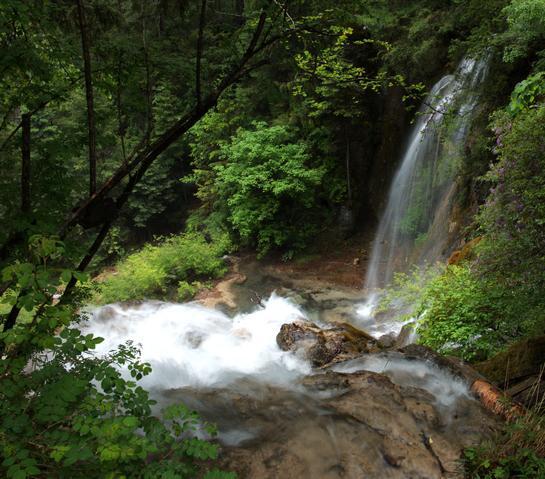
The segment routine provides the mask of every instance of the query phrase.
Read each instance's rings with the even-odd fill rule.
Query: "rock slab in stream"
[[[305,378],[304,384],[308,395],[294,406],[283,408],[267,408],[267,404],[255,405],[255,411],[263,419],[262,423],[251,422],[254,427],[261,430],[259,436],[243,447],[226,447],[223,452],[223,467],[237,472],[241,478],[252,479],[409,479],[463,478],[460,461],[462,449],[489,434],[496,424],[496,419],[486,412],[476,400],[462,397],[449,411],[442,410],[430,393],[422,389],[396,385],[385,375],[367,371],[346,374],[330,372]]]
[[[284,351],[294,351],[310,361],[314,367],[322,367],[334,361],[346,360],[362,354],[377,350],[375,338],[347,323],[341,323],[330,329],[321,329],[315,324],[303,321],[298,321],[293,323],[282,325],[281,329],[276,338],[278,346]]]

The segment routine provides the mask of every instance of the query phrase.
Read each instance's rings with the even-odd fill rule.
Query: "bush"
[[[240,244],[253,247],[262,255],[273,249],[283,249],[288,256],[303,248],[323,224],[329,212],[323,206],[330,192],[337,189],[338,183],[333,177],[323,186],[328,169],[323,158],[314,163],[310,154],[311,148],[307,142],[297,138],[296,132],[287,126],[270,126],[263,122],[255,122],[252,129],[239,129],[229,141],[221,141],[210,157],[213,161],[208,170],[196,168],[192,176],[185,179],[196,183],[199,188],[198,196],[206,206],[221,216]]]
[[[178,285],[177,294],[177,299],[180,301],[187,301],[193,298],[198,291],[203,287],[202,283],[198,282],[189,283],[185,281],[180,281]]]
[[[225,235],[217,236],[212,242],[207,242],[203,235],[196,233],[187,233],[169,238],[156,245],[149,245],[118,263],[115,274],[109,276],[100,284],[99,293],[95,299],[99,303],[103,304],[114,302],[155,298],[161,299],[168,295],[174,296],[173,292],[179,287],[179,283],[183,282],[187,285],[182,293],[183,299],[189,299],[198,291],[198,280],[207,280],[219,277],[228,270],[221,256],[230,248],[229,241]]]
[[[393,305],[406,311],[402,319],[415,318],[419,342],[444,354],[456,355],[468,360],[482,360],[503,349],[512,341],[533,331],[534,325],[534,318],[528,308],[527,300],[500,284],[480,276],[468,263],[460,265],[452,265],[445,268],[432,268],[416,269],[410,274],[397,274],[395,280],[393,289],[386,296],[382,309]]]
[[[151,406],[155,403],[137,382],[151,371],[150,365],[140,361],[138,349],[129,342],[103,357],[94,356],[93,349],[103,340],[90,334],[85,335],[70,325],[77,320],[76,311],[81,304],[75,300],[81,291],[54,305],[50,301],[62,282],[66,282],[73,276],[81,281],[85,279],[81,273],[64,270],[61,274],[49,265],[64,252],[61,242],[44,240],[32,244],[31,249],[38,252],[35,263],[15,263],[3,270],[1,279],[12,282],[15,294],[0,297],[0,307],[17,305],[25,308],[31,320],[18,320],[11,329],[0,332],[0,451],[1,455],[0,476],[12,479],[24,479],[30,477],[67,478],[186,478],[233,479],[234,475],[211,469],[210,461],[217,457],[218,449],[214,443],[196,438],[203,428],[213,437],[216,430],[202,422],[196,414],[182,405],[173,405],[164,410],[163,420],[151,414]],[[126,369],[131,375],[126,380],[120,369]]]
[[[506,293],[499,285],[487,282],[473,273],[469,265],[455,266],[448,266],[443,274],[436,277],[426,284],[422,292],[416,312],[419,316],[417,330],[422,344],[429,346],[445,354],[456,354],[467,360],[483,359],[503,348],[508,340],[519,336],[521,323],[511,324],[506,309]]]
[[[508,282],[510,287],[519,288],[536,297],[545,295],[545,256],[543,252],[545,248],[545,129],[545,104],[518,113],[514,120],[508,115],[501,113],[496,115],[494,125],[497,138],[497,151],[499,159],[485,178],[493,184],[486,203],[482,208],[478,217],[479,226],[488,241],[484,242],[481,248],[481,270],[491,277]]]

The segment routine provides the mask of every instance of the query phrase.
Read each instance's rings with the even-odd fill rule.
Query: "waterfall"
[[[406,270],[411,265],[437,261],[445,256],[449,241],[449,220],[456,191],[456,176],[458,172],[473,113],[478,101],[478,88],[486,76],[489,61],[464,58],[454,74],[444,76],[433,87],[420,110],[399,168],[391,184],[386,207],[382,215],[373,245],[365,283],[368,298],[367,302],[360,310],[360,315],[369,320],[374,307],[378,288],[386,287],[392,279],[395,272]]]

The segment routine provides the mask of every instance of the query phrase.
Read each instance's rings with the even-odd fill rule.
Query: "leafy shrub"
[[[524,110],[514,120],[504,114],[496,115],[494,124],[497,140],[498,161],[492,168],[486,178],[492,185],[486,204],[482,207],[477,219],[482,233],[487,239],[481,246],[481,257],[479,268],[489,277],[505,283],[511,288],[517,288],[519,293],[529,298],[542,298],[545,293],[545,256],[543,252],[545,248],[545,138],[544,134],[545,116],[545,104],[538,107]]]
[[[227,268],[221,256],[229,249],[229,241],[225,235],[216,237],[213,241],[207,242],[203,235],[196,233],[188,233],[168,238],[157,245],[147,245],[141,250],[131,255],[117,264],[117,273],[107,277],[100,286],[100,290],[96,300],[100,303],[106,303],[131,300],[140,300],[148,298],[161,298],[168,294],[171,289],[175,290],[181,280],[194,286],[185,289],[184,298],[189,299],[188,295],[190,291],[196,292],[195,281],[215,278],[225,274]]]
[[[181,301],[185,301],[189,300],[194,297],[197,292],[201,289],[202,285],[200,282],[189,283],[185,281],[180,281],[178,285],[177,294],[177,298]]]
[[[506,339],[517,337],[518,325],[511,328],[505,314],[505,292],[495,284],[488,283],[474,274],[468,265],[457,266],[453,265],[447,268],[444,273],[431,280],[424,288],[416,311],[419,318],[417,329],[421,343],[431,347],[445,354],[456,354],[468,360],[486,357],[504,347]]]
[[[0,333],[0,450],[1,454],[0,475],[10,479],[24,479],[30,477],[69,478],[192,478],[196,477],[233,479],[234,475],[214,470],[207,471],[218,452],[216,444],[196,438],[196,430],[204,427],[213,438],[215,428],[203,424],[196,414],[182,405],[174,405],[164,410],[163,421],[150,413],[154,402],[137,382],[152,371],[149,365],[140,361],[138,348],[128,342],[104,357],[96,357],[91,351],[103,340],[90,334],[84,335],[70,325],[75,319],[76,303],[65,302],[53,305],[51,300],[59,285],[59,276],[65,281],[75,275],[80,281],[85,277],[79,273],[66,270],[60,275],[48,266],[52,259],[62,253],[63,246],[57,241],[39,241],[32,245],[38,256],[36,263],[17,263],[3,270],[3,281],[11,280],[16,294],[1,297],[8,307],[16,303],[31,315],[31,320],[17,321],[14,327]],[[125,379],[120,372],[121,366],[129,371],[131,379]]]
[[[508,62],[519,60],[527,54],[530,47],[533,43],[537,43],[545,37],[545,3],[541,0],[512,0],[510,4],[502,11],[507,18],[508,28],[506,35],[506,47],[504,53],[504,60]]]
[[[289,254],[304,247],[309,239],[315,235],[326,214],[320,204],[324,189],[322,184],[328,169],[322,164],[317,166],[313,164],[309,146],[305,141],[298,140],[293,130],[286,126],[270,126],[263,122],[255,122],[253,129],[239,129],[230,141],[223,141],[214,155],[216,161],[211,165],[212,173],[197,170],[187,181],[195,181],[199,186],[199,197],[206,203],[212,203],[215,211],[222,214],[224,219],[241,243],[248,246],[255,246],[261,255],[274,248],[285,248]]]
[[[409,274],[397,274],[395,280],[393,289],[386,295],[382,309],[392,304],[406,312],[402,319],[415,318],[419,342],[445,354],[457,355],[467,360],[483,359],[502,349],[511,341],[532,331],[534,324],[532,315],[528,313],[526,301],[501,285],[479,276],[469,264],[450,265],[446,268],[432,268],[416,269]]]
[[[518,83],[513,91],[510,102],[507,108],[507,112],[513,117],[522,112],[536,105],[536,103],[545,99],[545,72],[539,72]]]

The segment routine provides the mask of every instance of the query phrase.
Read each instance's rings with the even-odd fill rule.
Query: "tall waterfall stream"
[[[394,177],[373,244],[365,282],[367,300],[359,309],[362,327],[376,334],[400,331],[401,323],[394,321],[378,323],[373,320],[373,313],[379,294],[379,288],[387,287],[395,272],[407,270],[410,266],[444,260],[448,249],[451,230],[450,220],[456,191],[456,181],[465,142],[471,125],[472,115],[478,101],[478,88],[487,75],[488,63],[486,59],[479,60],[464,58],[454,75],[446,75],[435,84],[420,110],[399,168]]]
[[[82,328],[106,339],[97,350],[100,355],[129,340],[141,345],[142,359],[151,363],[154,372],[142,381],[161,405],[182,400],[205,418],[218,424],[225,457],[224,467],[236,467],[241,477],[276,478],[416,478],[455,477],[460,449],[483,434],[491,420],[472,396],[463,380],[450,370],[428,360],[393,351],[376,352],[324,369],[317,369],[300,353],[280,350],[276,338],[282,324],[314,319],[304,307],[291,299],[274,294],[252,311],[231,316],[195,303],[179,304],[148,302],[138,305],[111,305],[92,310]],[[403,269],[406,264],[441,259],[448,242],[448,221],[456,173],[455,164],[469,128],[471,113],[477,103],[476,88],[486,73],[486,62],[465,59],[454,75],[447,75],[435,85],[422,108],[391,190],[375,241],[365,286],[371,296],[357,315],[358,304],[354,302],[354,323],[375,335],[399,329],[399,324],[374,324],[370,319],[375,289],[386,285],[395,270]],[[456,113],[447,129],[442,129],[448,111]]]

